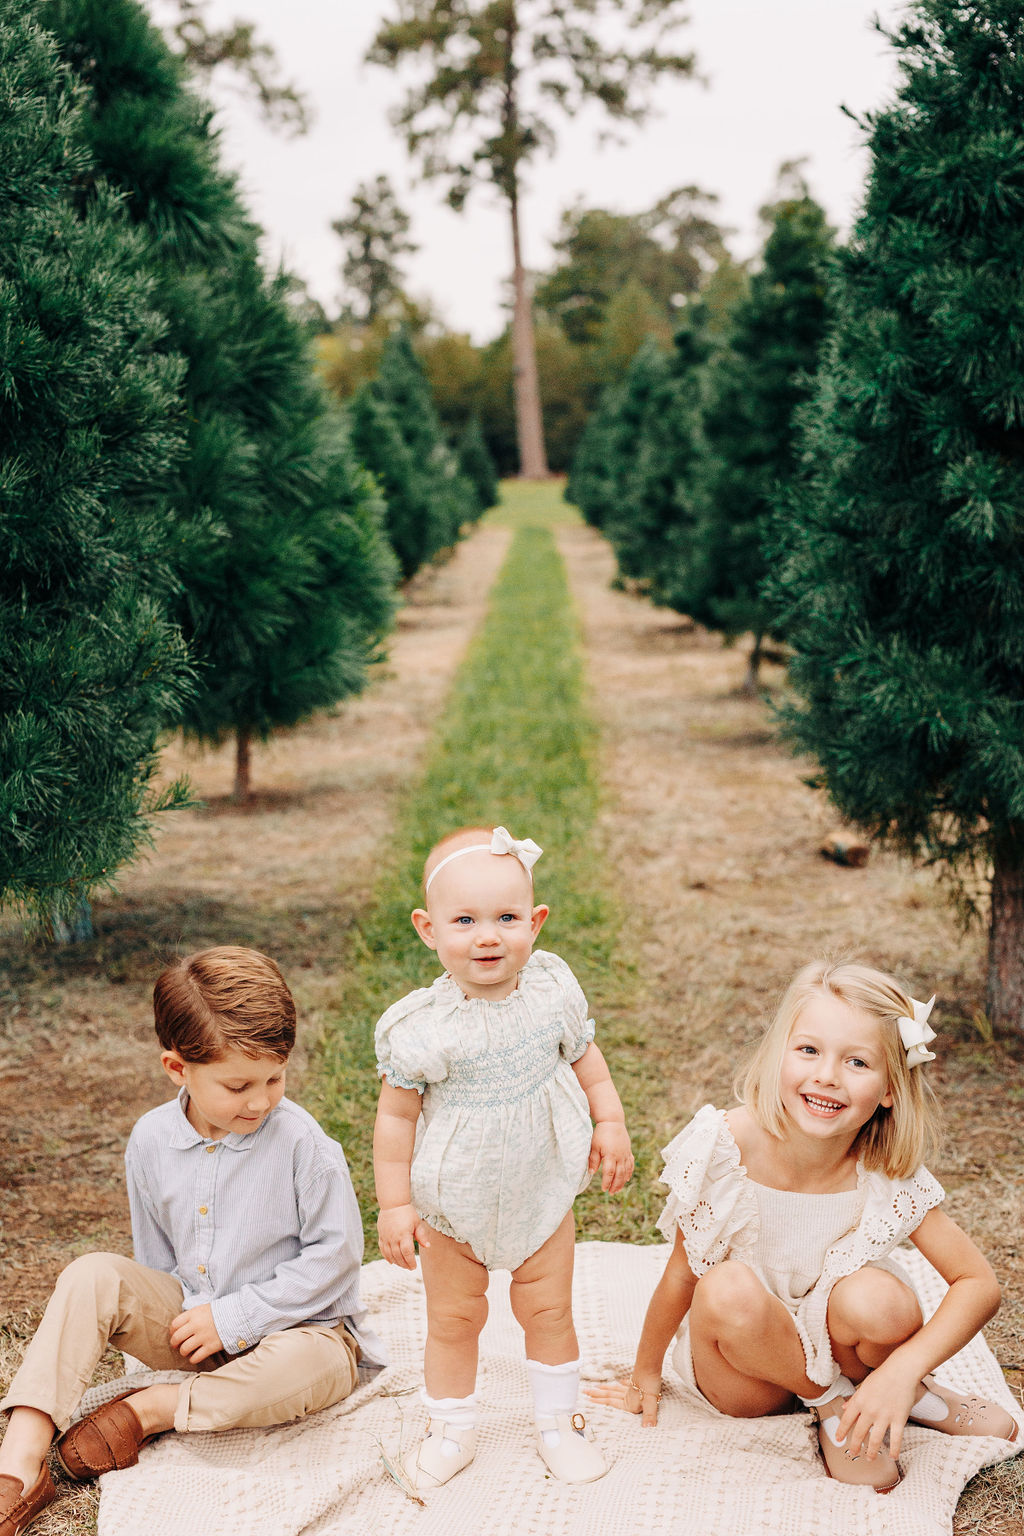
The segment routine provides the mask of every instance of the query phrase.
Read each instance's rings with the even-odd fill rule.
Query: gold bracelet
[[[640,1398],[642,1407],[645,1396],[654,1395],[657,1405],[662,1399],[662,1395],[661,1390],[655,1393],[648,1389],[646,1391],[637,1384],[631,1373],[629,1380],[628,1389],[636,1390]]]

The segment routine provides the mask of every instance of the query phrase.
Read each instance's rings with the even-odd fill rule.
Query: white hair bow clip
[[[528,872],[544,851],[530,838],[520,840],[514,839],[505,827],[499,826],[493,829],[489,850],[493,854],[513,854]]]
[[[934,994],[927,1004],[911,999],[914,1018],[903,1016],[897,1019],[901,1040],[907,1054],[907,1066],[911,1068],[935,1059],[935,1053],[925,1048],[936,1037],[936,1033],[927,1023],[935,1001]]]
[[[440,871],[452,861],[470,853],[486,851],[496,855],[514,855],[532,879],[532,866],[544,851],[531,839],[514,840],[506,828],[499,826],[493,830],[490,843],[468,845],[453,851],[435,865],[425,884],[425,892],[429,892],[432,883]]]

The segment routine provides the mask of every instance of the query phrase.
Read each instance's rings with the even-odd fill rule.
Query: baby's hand
[[[412,1203],[381,1210],[377,1220],[379,1246],[383,1257],[389,1262],[410,1270],[415,1269],[415,1243],[428,1248],[430,1228],[421,1221],[418,1213]]]
[[[639,1380],[634,1376],[585,1388],[583,1393],[594,1401],[635,1415],[641,1414],[644,1427],[656,1425],[661,1388],[661,1378],[640,1376]]]
[[[620,1192],[633,1174],[634,1164],[629,1135],[623,1122],[617,1120],[597,1121],[594,1127],[588,1165],[589,1171],[592,1175],[603,1161],[602,1188],[604,1192],[615,1193]]]
[[[209,1304],[203,1304],[192,1308],[175,1317],[169,1326],[169,1340],[171,1347],[194,1365],[223,1350],[224,1346],[213,1320],[212,1309]]]

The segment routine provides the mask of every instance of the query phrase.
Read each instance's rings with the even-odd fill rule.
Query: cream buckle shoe
[[[608,1468],[583,1415],[577,1412],[552,1416],[540,1416],[536,1418],[538,1452],[553,1476],[566,1483],[582,1483],[594,1481],[605,1475]],[[556,1445],[545,1444],[544,1432],[558,1431],[559,1439]]]
[[[404,1465],[410,1481],[418,1492],[425,1492],[444,1484],[467,1466],[474,1459],[476,1448],[476,1428],[459,1428],[438,1419],[431,1419],[428,1424],[427,1433],[413,1458]],[[458,1450],[453,1452],[445,1451],[444,1441],[457,1445]]]

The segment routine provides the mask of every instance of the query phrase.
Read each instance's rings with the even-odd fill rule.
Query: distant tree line
[[[654,334],[667,346],[683,309],[699,293],[704,297],[710,329],[718,332],[745,285],[745,270],[729,256],[723,233],[713,217],[715,197],[691,185],[669,193],[651,208],[632,215],[576,205],[565,212],[555,246],[556,260],[549,272],[535,274],[532,307],[547,460],[553,472],[567,471],[585,424],[606,384],[619,378],[644,338]],[[517,474],[521,465],[514,399],[515,351],[511,321],[491,343],[480,344],[443,326],[429,307],[409,296],[402,267],[409,250],[408,220],[387,177],[358,185],[346,214],[332,224],[343,240],[344,299],[337,319],[323,326],[316,342],[323,375],[331,390],[344,402],[376,375],[384,346],[396,326],[404,325],[428,378],[441,425],[452,443],[475,421],[499,474]]]

